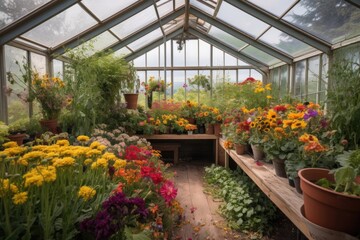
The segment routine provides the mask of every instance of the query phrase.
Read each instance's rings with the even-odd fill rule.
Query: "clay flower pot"
[[[127,109],[132,109],[136,110],[137,108],[138,94],[136,93],[134,94],[124,94],[125,101],[126,103]]]
[[[238,155],[242,155],[245,154],[246,150],[246,145],[242,144],[235,144],[235,151]]]
[[[16,134],[8,135],[7,138],[11,141],[18,142],[16,143],[20,146],[22,145],[25,138],[26,138],[26,134],[24,134],[18,133],[20,134]]]
[[[331,181],[334,181],[333,175],[329,173],[329,169],[313,168],[306,168],[299,171],[298,174],[300,178],[300,184],[303,192],[304,204],[304,214],[307,219],[313,223],[325,228],[331,229],[337,231],[347,233],[354,236],[360,234],[360,197],[351,195],[348,195],[324,188],[315,184],[316,181],[322,178],[326,178]]]

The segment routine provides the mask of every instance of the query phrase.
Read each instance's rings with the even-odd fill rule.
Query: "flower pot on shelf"
[[[272,159],[272,160],[276,175],[280,177],[286,178],[287,176],[285,169],[285,160],[279,158],[276,158]]]
[[[135,109],[136,111],[137,107],[138,95],[137,93],[132,93],[134,94],[124,94],[125,101],[126,103],[127,109]]]
[[[235,144],[235,150],[236,154],[241,155],[245,154],[246,150],[246,145],[242,144]]]
[[[187,131],[188,135],[192,135],[193,133],[193,131],[188,131],[188,133]]]
[[[214,134],[218,137],[220,137],[221,133],[221,124],[219,123],[215,123],[214,126]]]
[[[26,134],[23,134],[19,133],[17,134],[12,134],[7,136],[7,138],[11,141],[18,142],[16,143],[20,146],[22,145],[25,138],[26,138]]]
[[[206,124],[205,129],[205,134],[212,134],[210,135],[214,134],[214,128],[213,124]]]
[[[44,120],[40,120],[40,124],[43,130],[45,131],[49,131],[55,134],[59,133],[58,132],[57,130],[58,124],[58,123],[57,119],[47,119],[49,120],[42,119]]]
[[[251,147],[253,154],[253,156],[254,160],[259,161],[264,159],[265,155],[265,154],[262,147],[258,145],[252,144],[251,143]]]
[[[304,204],[304,215],[306,219],[313,223],[322,227],[356,236],[360,234],[360,230],[359,226],[360,220],[360,197],[333,191],[333,190],[324,188],[315,184],[319,179],[324,178],[328,179],[330,181],[334,181],[333,175],[329,173],[329,169],[313,168],[306,168],[299,171],[300,183],[303,192]],[[358,178],[356,182],[360,183]]]

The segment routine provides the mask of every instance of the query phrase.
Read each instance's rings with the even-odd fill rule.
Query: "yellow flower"
[[[96,149],[93,149],[89,150],[86,154],[87,157],[96,156],[97,155],[101,155],[101,151],[100,151]]]
[[[18,187],[14,184],[10,183],[9,179],[0,179],[0,197],[4,196],[6,193],[7,192],[9,191],[13,193],[17,193],[18,191]]]
[[[305,133],[306,134],[304,134],[299,137],[299,141],[306,143],[309,142],[317,142],[319,141],[317,137],[313,135]]]
[[[285,128],[290,127],[293,123],[295,121],[291,120],[283,120],[283,128]]]
[[[75,163],[75,159],[71,157],[65,157],[63,158],[59,158],[55,159],[55,161],[53,163],[54,166],[56,167],[73,166]]]
[[[17,164],[25,166],[28,166],[28,161],[22,157],[21,157],[17,160]]]
[[[85,142],[89,141],[90,138],[89,137],[84,135],[81,135],[77,137],[77,140],[81,142]]]
[[[266,97],[267,99],[271,99],[274,98],[270,95],[267,95]]]
[[[307,123],[305,121],[299,120],[297,120],[293,122],[291,126],[291,129],[296,129],[300,128],[304,129],[306,127]]]
[[[99,167],[107,168],[108,164],[108,161],[107,160],[103,158],[100,158],[95,161],[97,162],[92,163],[91,168],[91,169],[95,169]]]
[[[127,162],[126,160],[119,159],[115,161],[113,165],[114,168],[117,169],[122,168],[126,166]]]
[[[58,145],[63,146],[69,146],[70,144],[68,140],[59,140],[55,143]]]
[[[271,83],[267,84],[265,86],[266,91],[267,90],[271,90]]]
[[[31,159],[41,158],[46,156],[46,153],[39,151],[32,151],[30,152],[29,152],[23,155],[23,158],[26,159],[26,160]]]
[[[17,142],[13,141],[9,141],[11,142],[4,143],[2,146],[5,148],[10,148],[17,147],[18,146]]]
[[[41,186],[45,180],[45,182],[52,182],[56,180],[56,168],[53,166],[38,166],[36,167],[35,167],[25,174],[24,173],[23,178],[25,178],[25,187],[27,187],[31,185]]]
[[[94,160],[87,158],[89,159],[84,160],[84,165],[88,165],[92,163],[93,161]]]
[[[91,143],[89,147],[93,149],[94,149],[101,145],[99,142],[95,141]]]
[[[88,186],[83,186],[79,188],[78,196],[82,198],[86,201],[90,200],[91,199],[95,196],[96,192],[96,190]]]
[[[20,205],[25,203],[27,201],[28,197],[28,193],[26,192],[21,192],[16,194],[15,194],[12,199],[14,204],[16,205]]]
[[[102,151],[106,149],[107,147],[105,145],[101,145],[96,148],[101,151]]]
[[[288,118],[290,119],[294,119],[292,120],[297,119],[302,119],[304,117],[304,113],[302,112],[294,113],[296,112],[292,112],[288,114]]]
[[[107,152],[103,154],[102,157],[102,158],[106,158],[105,159],[114,161],[118,159],[117,158],[114,153]]]
[[[267,119],[276,119],[277,118],[277,114],[274,110],[270,109],[267,114]]]

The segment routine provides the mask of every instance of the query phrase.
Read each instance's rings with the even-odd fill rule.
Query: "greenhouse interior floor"
[[[221,203],[221,200],[215,199],[210,195],[205,193],[206,187],[203,178],[205,166],[209,166],[213,163],[204,160],[182,159],[178,164],[171,167],[170,170],[176,172],[174,180],[178,188],[178,193],[177,198],[184,210],[184,218],[182,224],[175,231],[172,239],[179,240],[217,240],[222,239],[231,240],[254,239],[251,234],[247,235],[230,229],[227,225],[226,220],[218,213],[218,207]],[[275,229],[273,235],[269,237],[267,236],[260,239],[264,240],[288,240],[305,239],[297,235],[297,229],[283,214],[279,221],[275,222],[273,226]]]

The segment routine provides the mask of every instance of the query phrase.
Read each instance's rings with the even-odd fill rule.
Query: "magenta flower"
[[[161,195],[164,199],[166,203],[170,203],[172,200],[176,198],[177,194],[177,190],[174,185],[174,183],[170,181],[166,181],[162,186],[160,189],[160,193]]]
[[[188,86],[185,82],[183,85],[183,88],[187,88]]]

